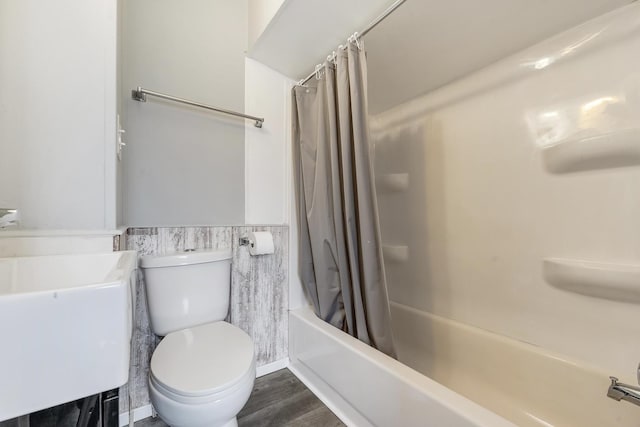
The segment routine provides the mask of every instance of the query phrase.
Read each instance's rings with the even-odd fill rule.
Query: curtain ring
[[[316,80],[320,80],[322,76],[321,77],[322,67],[323,67],[322,64],[317,64],[315,68],[315,76]]]
[[[332,51],[332,54],[330,56],[330,61],[333,65],[334,67],[337,66],[337,55],[336,51]]]
[[[355,32],[352,37],[353,37],[353,40],[359,50],[363,50],[362,49],[359,39],[358,32]]]
[[[360,49],[360,45],[357,37],[358,33],[356,32],[353,34],[348,38],[348,42],[351,43],[356,44],[357,48]]]

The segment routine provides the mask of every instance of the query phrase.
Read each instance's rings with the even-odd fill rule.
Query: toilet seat
[[[208,400],[221,393],[229,392],[237,386],[241,386],[249,380],[252,382],[255,375],[255,361],[253,344],[249,336],[242,330],[225,322],[214,322],[170,333],[160,342],[152,356],[150,370],[150,380],[165,394],[171,395],[178,400]]]

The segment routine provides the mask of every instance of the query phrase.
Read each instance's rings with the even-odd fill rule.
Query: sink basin
[[[0,258],[0,421],[22,415],[121,386],[128,381],[130,349],[133,321],[132,309],[135,305],[133,287],[135,283],[136,254],[133,250],[109,253]]]

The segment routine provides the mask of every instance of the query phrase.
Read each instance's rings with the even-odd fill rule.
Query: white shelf
[[[409,186],[409,173],[392,173],[390,174],[382,174],[378,176],[376,182],[377,186],[377,190],[383,192],[404,192],[408,190]]]
[[[548,171],[555,174],[567,173],[590,170],[635,166],[640,165],[640,128],[630,128],[586,136],[567,138],[543,150],[542,155],[545,166]]]
[[[382,246],[383,256],[385,261],[395,263],[404,263],[408,262],[409,258],[409,250],[408,246],[400,245],[389,245],[383,244]]]
[[[578,260],[554,258],[543,259],[543,274],[546,281],[551,285],[557,288],[572,292],[599,298],[630,303],[640,303],[640,265],[618,264]]]

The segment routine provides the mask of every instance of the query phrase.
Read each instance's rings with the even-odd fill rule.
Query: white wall
[[[125,2],[123,29],[123,92],[127,146],[124,154],[125,178],[125,215],[128,226],[241,224],[244,220],[244,129],[252,122],[149,97],[148,102],[142,103],[131,100],[130,90],[138,86],[215,106],[237,111],[244,111],[244,55],[247,45],[247,0],[191,0],[178,2],[167,0],[138,0]]]
[[[115,129],[114,122],[115,108],[116,0],[67,0],[52,2],[26,0],[0,2],[0,186],[0,207],[20,209],[22,229],[113,229],[116,225],[115,163],[114,152]]]
[[[289,184],[288,173],[290,169],[289,155],[290,151],[290,139],[289,120],[290,90],[294,81],[248,57],[245,61],[245,98],[246,112],[264,117],[265,121],[262,128],[248,127],[245,132],[245,223],[250,224],[288,224],[288,200]]]
[[[120,231],[98,230],[93,231],[87,230],[12,230],[0,232],[0,257],[32,256],[66,254],[75,253],[88,253],[111,252],[114,247],[114,236],[120,238],[124,230]]]
[[[124,110],[123,87],[123,29],[124,0],[117,0],[117,6],[116,57],[116,113],[119,118],[121,129],[126,121]],[[125,225],[124,206],[124,170],[122,160],[116,156],[115,184],[116,208],[115,214],[116,218],[116,224],[120,227]],[[122,141],[126,143],[126,135],[122,134]],[[118,130],[116,125],[116,131]]]
[[[248,25],[248,44],[250,48],[260,36],[284,2],[284,0],[249,0],[248,11],[249,15],[248,16],[249,21]]]
[[[369,101],[371,113],[375,114],[433,90],[558,33],[630,2],[631,0],[565,0],[543,1],[485,0],[480,1],[458,0],[442,1],[408,1],[386,19],[366,37],[369,68],[369,86],[376,89],[371,91]]]
[[[639,306],[631,301],[603,299],[557,289],[543,278],[543,259],[552,257],[640,266],[640,164],[637,139],[626,136],[640,134],[640,58],[640,4],[636,3],[601,19],[572,30],[448,86],[375,117],[376,178],[391,301],[486,329],[589,362],[616,376],[634,373],[640,352]],[[600,283],[603,294],[611,283]],[[409,328],[413,325],[394,324],[394,328]]]
[[[308,304],[298,276],[297,259],[297,226],[295,214],[295,202],[293,193],[290,120],[291,116],[291,89],[294,83],[292,80],[254,60],[247,58],[245,64],[246,105],[247,113],[263,115],[265,120],[262,130],[248,126],[245,135],[245,219],[247,224],[289,224],[289,291],[289,304],[292,309]]]

